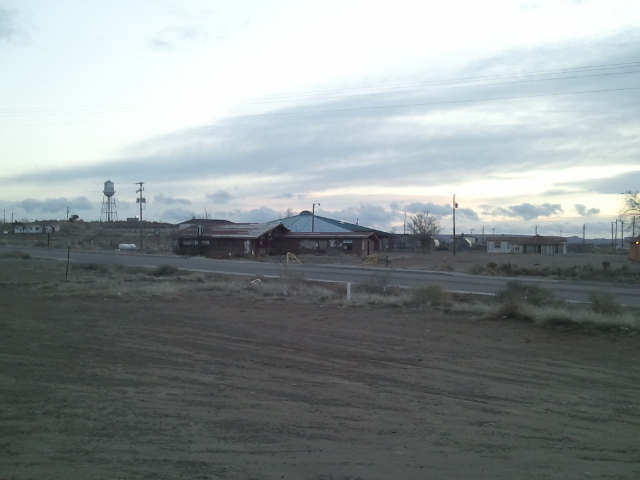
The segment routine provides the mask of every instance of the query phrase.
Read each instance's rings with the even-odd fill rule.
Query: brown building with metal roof
[[[246,255],[257,256],[271,254],[283,254],[287,252],[279,250],[277,240],[290,231],[281,224],[261,223],[228,223],[203,224],[190,226],[179,231],[174,240],[174,252],[181,255],[206,256],[216,258],[227,258],[233,255]]]

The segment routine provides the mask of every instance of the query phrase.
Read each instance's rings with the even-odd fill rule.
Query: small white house
[[[22,233],[31,234],[38,234],[60,232],[60,226],[39,225],[31,224],[14,224],[14,233],[18,234]]]
[[[548,237],[537,235],[530,237],[501,236],[496,236],[488,237],[486,241],[486,248],[488,253],[517,254],[537,253],[538,254],[567,254],[567,241],[565,237]]]

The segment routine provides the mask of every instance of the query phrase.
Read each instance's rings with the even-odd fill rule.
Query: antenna
[[[146,203],[146,199],[142,196],[144,189],[144,182],[138,182],[135,184],[140,186],[136,192],[140,195],[136,200],[139,205],[140,217],[139,215],[140,229],[140,250],[142,250],[143,244],[142,245],[143,239],[143,234],[142,213],[143,207]]]
[[[146,199],[142,196],[144,189],[143,184],[144,186],[144,182],[138,182],[135,184],[140,186],[139,187],[137,191],[135,192],[139,194],[139,196],[136,200],[136,201],[139,205],[139,209],[140,213],[139,217],[139,221],[142,222],[142,213],[143,207],[146,203]]]

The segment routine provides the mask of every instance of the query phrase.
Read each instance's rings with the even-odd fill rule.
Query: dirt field
[[[0,286],[0,479],[288,479],[292,480],[485,479],[640,479],[640,336],[621,331],[602,333],[546,328],[508,320],[489,320],[431,310],[324,306],[309,300],[281,298],[249,299],[240,294],[231,296],[197,287],[179,299],[58,295],[49,281],[60,267],[50,262],[0,260],[3,282]]]

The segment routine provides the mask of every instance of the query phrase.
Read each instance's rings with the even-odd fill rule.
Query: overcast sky
[[[548,0],[368,1],[59,0],[0,0],[0,206],[6,220],[65,219],[68,211],[86,220],[101,220],[104,181],[113,180],[118,219],[137,216],[136,182],[144,182],[145,220],[175,222],[206,216],[240,222],[267,221],[314,207],[320,215],[402,233],[405,218],[423,210],[440,217],[444,233],[451,233],[453,194],[458,202],[456,232],[581,236],[584,224],[588,237],[611,237],[611,224],[619,215],[623,192],[640,190],[640,3],[636,0]]]

